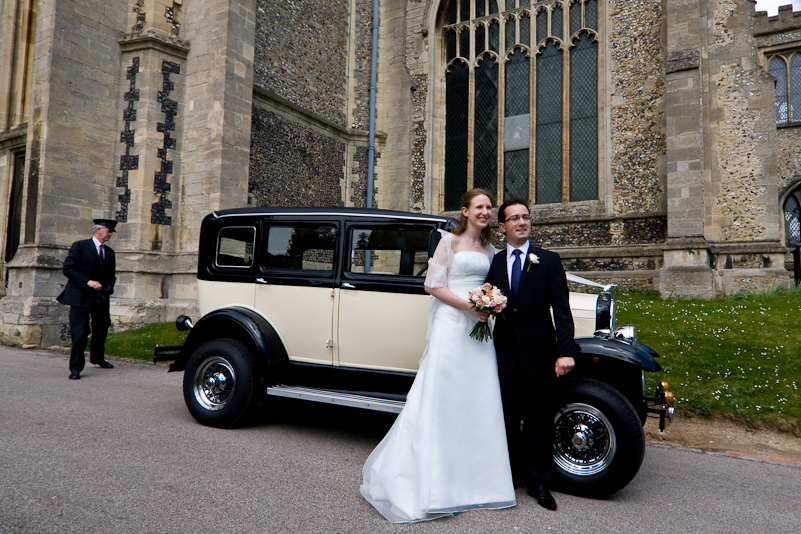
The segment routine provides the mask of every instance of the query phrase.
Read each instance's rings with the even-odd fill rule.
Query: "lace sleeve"
[[[442,287],[447,285],[447,275],[451,262],[453,254],[451,247],[451,234],[443,231],[443,236],[436,248],[433,257],[429,260],[429,264],[424,285],[430,288]]]
[[[485,248],[486,253],[490,260],[490,262],[492,262],[495,255],[497,254],[498,250],[492,244],[488,244]]]

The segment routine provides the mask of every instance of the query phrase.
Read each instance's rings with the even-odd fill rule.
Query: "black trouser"
[[[107,298],[99,296],[96,302],[90,307],[71,306],[69,315],[72,344],[69,366],[71,372],[81,372],[85,365],[85,358],[84,354],[90,332],[90,317],[92,338],[90,352],[90,363],[99,363],[105,360],[104,346],[110,323],[109,303]]]
[[[517,362],[512,372],[500,376],[501,391],[508,446],[513,476],[518,483],[523,480],[531,490],[544,483],[553,472],[553,455],[555,395],[554,380],[549,377],[535,377],[525,372]]]

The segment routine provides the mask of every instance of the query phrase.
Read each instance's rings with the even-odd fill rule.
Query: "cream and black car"
[[[426,343],[427,309],[430,299],[423,286],[427,266],[443,231],[457,226],[449,217],[370,209],[270,208],[243,208],[210,213],[202,223],[198,256],[198,292],[201,317],[195,324],[185,315],[176,320],[179,329],[192,328],[183,347],[156,347],[156,361],[173,360],[170,371],[184,371],[183,389],[186,406],[199,423],[215,427],[239,426],[268,397],[287,397],[390,412],[400,412]],[[579,354],[554,417],[556,436],[554,456],[558,483],[565,491],[601,497],[624,487],[636,474],[644,457],[644,424],[649,413],[659,417],[661,429],[673,419],[673,399],[664,381],[650,398],[644,394],[644,372],[660,371],[656,352],[636,341],[633,327],[615,327],[615,304],[609,290],[599,294],[570,293]]]

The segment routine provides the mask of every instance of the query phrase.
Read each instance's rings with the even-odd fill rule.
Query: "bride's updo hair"
[[[461,212],[461,208],[469,209],[474,198],[484,195],[488,197],[493,207],[496,205],[496,197],[489,191],[482,188],[475,188],[468,191],[461,197],[459,227],[451,231],[452,234],[459,235],[466,231],[468,222],[466,217]],[[481,243],[485,247],[491,243],[491,231],[488,225],[481,232]]]

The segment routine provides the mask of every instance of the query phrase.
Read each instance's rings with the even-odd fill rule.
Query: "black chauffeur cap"
[[[115,228],[118,222],[114,220],[104,219],[93,219],[94,224],[103,226],[107,228],[113,232],[117,232]]]

